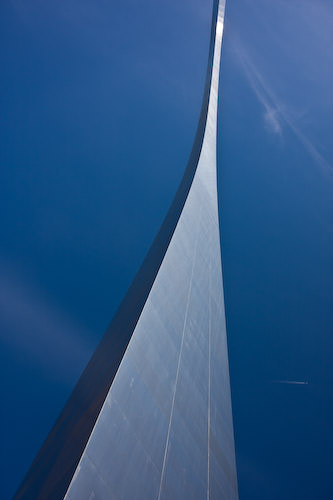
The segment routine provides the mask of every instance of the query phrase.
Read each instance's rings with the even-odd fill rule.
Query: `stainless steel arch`
[[[222,281],[216,179],[216,137],[218,86],[225,2],[214,1],[209,59],[203,103],[195,141],[187,168],[172,205],[150,250],[123,302],[17,493],[15,498],[54,499],[114,498],[118,499],[237,498],[237,488]]]

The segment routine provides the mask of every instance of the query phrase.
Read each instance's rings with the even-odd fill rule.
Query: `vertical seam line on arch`
[[[187,296],[187,300],[182,333],[182,336],[179,354],[176,374],[175,385],[171,408],[169,420],[168,429],[165,448],[162,467],[161,474],[158,496],[158,500],[160,500],[164,478],[165,472],[166,461],[168,452],[170,434],[173,417],[175,401],[179,376],[182,353],[187,323],[188,313],[192,288],[194,269],[196,260],[198,243],[199,237],[199,232],[201,220],[202,206],[200,212],[194,252],[191,273],[190,281]]]

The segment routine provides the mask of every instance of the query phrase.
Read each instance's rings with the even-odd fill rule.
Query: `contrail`
[[[325,172],[332,173],[332,165],[325,159],[312,141],[303,133],[301,128],[288,108],[275,94],[269,84],[255,65],[238,37],[234,34],[233,42],[236,56],[240,62],[246,77],[259,102],[263,105],[265,112],[264,116],[266,123],[270,125],[272,131],[281,135],[282,129],[283,121],[289,126],[305,149],[312,158]]]
[[[299,385],[308,385],[308,381],[301,381],[283,380],[273,380],[272,383],[281,384]]]

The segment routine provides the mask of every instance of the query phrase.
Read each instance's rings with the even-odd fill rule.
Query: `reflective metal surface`
[[[198,166],[182,212],[163,260],[125,353],[66,494],[65,498],[75,500],[98,498],[131,499],[234,499],[238,498],[233,432],[220,250],[216,180],[216,134],[218,85],[225,2],[221,1],[218,8],[213,66],[207,120]]]
[[[238,498],[234,449],[220,250],[216,182],[216,135],[218,84],[225,0],[214,0],[211,39],[205,89],[199,122],[193,147],[185,173],[169,211],[140,269],[107,331],[15,495],[15,499],[51,500],[117,499],[191,499],[212,498],[234,499]]]

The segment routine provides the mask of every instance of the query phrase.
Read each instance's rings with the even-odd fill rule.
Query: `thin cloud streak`
[[[236,51],[248,81],[257,98],[264,108],[265,110],[264,117],[266,122],[274,133],[281,135],[282,131],[281,122],[281,110],[276,99],[274,99],[270,90],[261,76],[247,56],[244,51],[239,49],[239,43]]]
[[[303,381],[285,380],[273,380],[272,383],[277,384],[297,385],[307,385],[309,384],[308,381]]]
[[[332,165],[324,158],[310,139],[303,133],[285,104],[277,97],[268,83],[253,62],[239,40],[234,37],[234,49],[244,73],[248,81],[258,100],[264,108],[264,118],[271,131],[281,136],[283,123],[289,126],[305,149],[315,162],[319,166],[327,173],[332,173]]]

